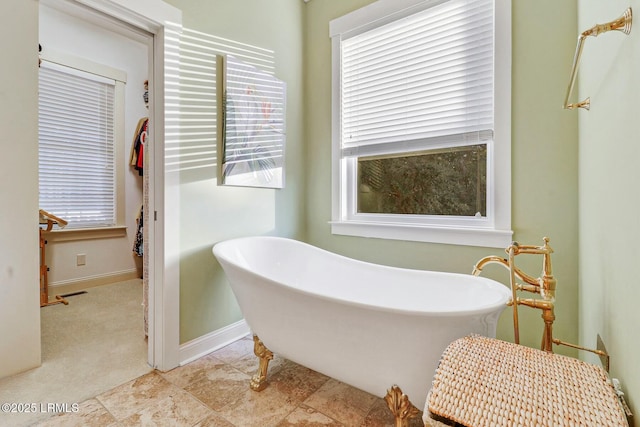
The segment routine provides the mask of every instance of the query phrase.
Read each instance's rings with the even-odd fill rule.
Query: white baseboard
[[[94,287],[115,283],[122,281],[135,279],[140,277],[140,273],[135,269],[130,269],[121,271],[99,275],[90,276],[74,279],[58,281],[49,283],[49,292],[50,300],[55,299],[53,295],[60,295],[80,291]]]
[[[180,345],[179,354],[180,365],[182,366],[201,357],[225,346],[251,333],[250,329],[244,319],[230,325]]]

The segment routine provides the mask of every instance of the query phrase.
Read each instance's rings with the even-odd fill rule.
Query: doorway
[[[48,233],[49,292],[54,295],[69,295],[70,307],[43,308],[42,317],[43,362],[49,365],[55,360],[74,361],[74,371],[91,368],[99,362],[120,381],[127,379],[116,375],[138,375],[154,363],[145,338],[147,305],[141,305],[151,283],[146,273],[155,261],[148,256],[143,257],[143,242],[135,238],[142,231],[144,204],[148,206],[149,176],[144,171],[143,151],[138,141],[144,141],[149,114],[145,101],[145,83],[149,78],[149,67],[153,62],[153,35],[85,7],[67,2],[45,2],[40,3],[39,23],[41,52],[40,85],[40,206],[67,219],[71,226],[59,233]],[[122,355],[122,366],[109,365],[114,358],[103,357],[110,353]]]
[[[175,224],[179,209],[174,182],[177,178],[164,175],[164,155],[166,116],[172,113],[171,107],[167,106],[165,91],[169,84],[177,85],[178,76],[170,76],[165,72],[167,57],[177,50],[181,20],[181,12],[160,0],[148,0],[142,4],[119,0],[67,0],[63,1],[39,0],[42,5],[49,6],[55,4],[58,9],[62,8],[68,14],[83,14],[103,24],[108,20],[117,28],[146,37],[148,41],[149,133],[154,143],[146,150],[147,167],[144,174],[148,177],[144,185],[144,210],[147,216],[145,225],[146,235],[144,274],[149,283],[149,315],[148,362],[151,367],[163,370],[168,370],[179,365],[179,264],[175,260],[179,258],[178,227],[164,227],[169,223]]]

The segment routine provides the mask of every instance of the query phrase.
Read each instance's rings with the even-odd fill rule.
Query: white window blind
[[[93,227],[112,226],[116,224],[116,184],[114,120],[115,81],[66,67],[44,62],[40,68],[39,89],[39,173],[40,207],[68,221],[70,227]]]
[[[376,155],[412,151],[432,142],[447,145],[473,144],[493,137],[493,43],[494,19],[493,0],[450,0],[422,11],[358,35],[342,40],[341,58],[342,68],[342,111],[341,136],[343,156]]]

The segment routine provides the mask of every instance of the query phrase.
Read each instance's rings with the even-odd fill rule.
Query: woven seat
[[[448,346],[441,358],[425,408],[425,416],[430,413],[468,427],[527,426],[543,427],[576,426],[612,426],[629,427],[623,409],[605,371],[599,367],[576,359],[494,339],[473,335],[455,341]]]

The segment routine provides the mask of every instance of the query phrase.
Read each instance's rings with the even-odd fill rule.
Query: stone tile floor
[[[346,426],[353,427],[394,426],[394,420],[383,399],[354,388],[316,372],[276,356],[269,366],[267,388],[260,392],[249,390],[250,377],[256,372],[258,362],[253,353],[253,340],[248,336],[186,365],[165,373],[154,371],[112,389],[80,404],[78,411],[54,416],[38,423],[40,427],[61,426],[65,427],[80,426],[184,426],[203,427],[207,426],[234,427]],[[423,426],[419,417],[412,420],[411,427]]]

